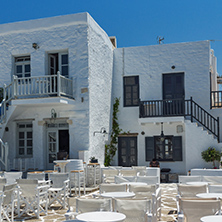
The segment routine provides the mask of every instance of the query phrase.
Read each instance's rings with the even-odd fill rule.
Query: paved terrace
[[[177,192],[176,187],[176,183],[161,183],[160,186],[162,190],[162,213],[161,220],[159,221],[166,222],[174,222],[177,216],[176,211],[176,196]],[[19,218],[15,218],[15,221],[22,221],[33,222],[38,221],[51,222],[64,221],[65,219],[64,213],[65,214],[67,210],[68,209],[63,209],[58,205],[59,206],[53,205],[48,211],[48,215],[46,216],[42,216],[38,219],[34,218],[32,218],[28,215],[25,217]],[[86,192],[88,193],[84,196],[81,197],[89,198],[92,197],[92,194],[99,191],[93,191],[91,192]],[[73,196],[75,197],[71,197],[71,204],[75,212],[75,198],[77,197]]]

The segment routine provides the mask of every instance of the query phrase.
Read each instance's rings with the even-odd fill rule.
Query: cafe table
[[[135,193],[133,192],[103,192],[105,193],[101,193],[101,197],[110,198],[130,198],[135,196]]]
[[[205,216],[200,219],[201,222],[221,222],[222,220],[222,215],[208,215],[210,216]]]
[[[67,164],[71,161],[67,160],[55,160],[53,161],[57,166],[58,164],[61,170],[61,173],[65,173],[65,168],[66,164]]]
[[[222,193],[199,193],[195,195],[197,196],[195,197],[204,198],[221,198],[222,200]]]
[[[77,219],[80,220],[90,222],[121,222],[125,220],[126,216],[124,214],[116,212],[102,211],[96,211],[94,212],[90,212],[82,213],[76,216]]]

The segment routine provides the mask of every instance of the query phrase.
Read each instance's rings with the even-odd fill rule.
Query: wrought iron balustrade
[[[195,121],[202,125],[202,126],[210,132],[217,137],[217,138],[219,142],[219,117],[215,118],[203,108],[194,101],[193,102],[192,96],[190,99],[186,100],[179,99],[167,100],[158,100],[140,101],[140,105],[139,108],[140,112],[139,116],[140,118],[161,117],[169,117],[180,116],[189,117],[191,121],[191,122]]]

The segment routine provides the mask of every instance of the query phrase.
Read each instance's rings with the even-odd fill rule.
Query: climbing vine
[[[104,165],[106,166],[110,166],[114,156],[115,156],[117,148],[118,138],[118,136],[122,130],[119,128],[118,119],[119,106],[120,98],[115,98],[115,100],[113,106],[113,107],[112,126],[110,143],[105,145],[105,158]]]

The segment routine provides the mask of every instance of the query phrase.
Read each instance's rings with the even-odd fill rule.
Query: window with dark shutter
[[[128,76],[123,78],[124,86],[124,107],[131,106],[138,106],[139,104],[139,77],[137,76]]]
[[[173,160],[178,161],[182,161],[182,138],[181,136],[177,136],[173,138]]]

